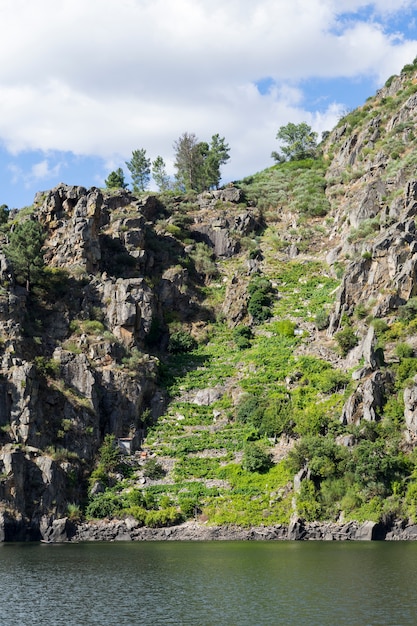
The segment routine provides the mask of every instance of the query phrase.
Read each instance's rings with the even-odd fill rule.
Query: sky
[[[417,0],[182,0],[0,0],[0,112],[0,203],[17,209],[32,204],[36,192],[50,189],[59,183],[101,187],[110,172],[121,166],[129,183],[129,172],[125,165],[134,150],[144,148],[150,160],[162,155],[170,175],[174,176],[174,142],[185,132],[194,133],[201,141],[208,141],[218,132],[230,145],[230,161],[222,168],[223,182],[240,179],[272,165],[271,152],[280,148],[275,136],[280,126],[305,121],[318,133],[332,129],[342,115],[362,104],[392,75],[417,56]]]

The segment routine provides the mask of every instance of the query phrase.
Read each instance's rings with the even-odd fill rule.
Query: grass
[[[242,180],[237,184],[243,191],[248,201],[264,210],[272,208],[278,209],[284,205],[290,210],[295,211],[306,216],[324,216],[331,208],[325,194],[325,181],[326,163],[320,159],[307,159],[303,161],[288,162],[276,165],[255,175]]]

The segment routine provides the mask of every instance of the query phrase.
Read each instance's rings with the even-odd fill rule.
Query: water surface
[[[414,626],[417,622],[417,606],[415,598],[417,575],[417,543],[396,542],[160,542],[57,544],[0,544],[0,624],[7,626],[23,626],[35,624],[62,626],[189,625],[261,626],[266,625],[305,626]]]

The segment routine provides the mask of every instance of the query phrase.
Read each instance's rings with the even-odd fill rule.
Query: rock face
[[[163,538],[336,539],[416,538],[416,526],[399,522],[385,529],[370,522],[363,524],[314,524],[295,517],[287,528],[239,530],[192,527],[146,530],[133,520],[74,527],[68,519],[68,503],[81,503],[86,492],[86,481],[105,435],[110,433],[139,447],[148,420],[155,419],[164,411],[165,395],[159,384],[159,359],[167,353],[175,331],[194,338],[199,332],[208,337],[207,321],[221,316],[231,327],[248,322],[248,286],[250,275],[259,273],[282,252],[286,261],[314,255],[315,250],[302,247],[308,237],[320,239],[320,253],[329,261],[329,274],[341,280],[332,311],[322,311],[330,320],[326,333],[316,330],[311,317],[295,330],[304,338],[298,354],[319,356],[353,373],[348,397],[341,412],[339,403],[335,419],[348,426],[380,421],[388,398],[396,389],[395,375],[399,359],[389,338],[382,343],[381,330],[417,293],[417,184],[413,154],[406,144],[417,119],[415,83],[406,86],[406,77],[398,77],[378,93],[372,111],[366,104],[360,112],[361,124],[341,123],[321,146],[328,163],[325,189],[331,209],[325,222],[314,216],[306,229],[293,205],[279,206],[281,195],[277,189],[271,206],[263,209],[281,213],[275,223],[285,232],[258,239],[264,225],[261,211],[246,203],[241,190],[233,185],[191,197],[181,209],[181,200],[170,195],[164,206],[154,194],[138,198],[125,190],[106,191],[62,184],[48,192],[37,194],[30,219],[38,220],[46,230],[45,253],[48,286],[40,285],[36,294],[18,285],[3,250],[0,254],[0,540],[28,537],[60,542],[74,535],[78,540]],[[403,395],[406,435],[404,445],[410,449],[417,444],[417,377],[408,381]],[[203,305],[205,263],[215,270],[228,265],[217,286],[224,300],[209,311]],[[208,408],[229,392],[229,380],[188,394],[186,401]],[[345,354],[336,354],[334,336],[346,326],[354,328],[352,346],[348,345]],[[387,98],[404,93],[397,109],[382,107]],[[295,492],[309,473],[308,464],[295,480]],[[294,388],[307,380],[301,375],[287,382]],[[355,446],[355,436],[344,434],[344,446]],[[276,278],[276,297],[287,287]],[[249,248],[252,254],[229,260]],[[1,247],[7,243],[5,234],[0,233]],[[383,349],[391,352],[386,360]]]
[[[69,540],[80,541],[175,541],[181,540],[190,541],[231,540],[262,541],[281,540],[304,541],[328,541],[417,540],[417,526],[398,520],[387,526],[373,522],[365,522],[361,524],[354,522],[349,522],[341,524],[326,522],[311,522],[307,523],[301,519],[294,519],[289,526],[281,525],[270,527],[253,527],[248,529],[230,526],[210,526],[194,522],[189,522],[176,526],[164,528],[143,528],[133,517],[125,520],[109,521],[102,521],[94,523],[83,523],[78,526],[75,533],[70,536]]]
[[[393,383],[389,372],[376,371],[364,379],[358,386],[356,390],[348,400],[344,406],[341,419],[343,424],[359,424],[362,419],[369,422],[378,421],[379,415],[386,400],[386,388]]]
[[[406,425],[410,435],[414,438],[417,436],[417,377],[414,377],[414,385],[407,387],[404,391],[404,403],[405,407],[404,414]]]
[[[107,194],[99,190],[60,184],[50,192],[38,194],[35,199],[36,215],[46,230],[45,260],[57,280],[57,291],[51,288],[50,298],[42,302],[43,310],[36,309],[27,291],[15,284],[5,257],[0,256],[0,280],[9,287],[0,294],[0,332],[5,339],[1,346],[0,376],[0,466],[3,470],[0,497],[9,512],[2,517],[3,538],[24,537],[54,539],[68,535],[68,524],[57,525],[54,520],[66,518],[68,502],[78,502],[83,496],[83,475],[86,467],[91,466],[105,433],[131,438],[133,446],[139,446],[143,433],[142,413],[149,410],[155,419],[163,408],[163,397],[157,387],[158,359],[149,355],[144,348],[156,320],[163,333],[164,308],[173,302],[163,300],[168,290],[158,292],[150,288],[142,273],[160,257],[147,246],[148,219],[157,219],[161,208],[155,198],[150,197],[139,200],[126,191]],[[174,278],[166,274],[163,280],[176,293],[178,287]],[[183,294],[182,308],[190,309],[190,297]]]
[[[139,446],[144,432],[144,413],[156,420],[164,408],[164,394],[158,387],[158,358],[148,353],[166,349],[170,337],[166,320],[172,317],[185,323],[200,322],[208,313],[200,311],[195,275],[180,260],[186,256],[185,245],[156,226],[165,210],[155,196],[136,197],[126,190],[104,191],[60,184],[49,192],[39,192],[35,198],[33,218],[43,225],[46,235],[44,258],[50,272],[51,288],[47,295],[37,300],[16,284],[6,257],[0,251],[0,282],[7,287],[0,292],[0,332],[4,340],[0,347],[0,464],[4,477],[0,485],[0,501],[8,507],[0,525],[3,538],[34,537],[57,541],[70,534],[71,524],[66,519],[68,502],[79,502],[83,497],[85,469],[91,470],[98,449],[107,433],[130,440],[133,450]],[[239,250],[239,240],[259,228],[257,212],[241,210],[242,192],[233,187],[200,196],[201,210],[190,228],[190,235],[209,244],[216,256],[229,256]],[[226,207],[233,207],[232,216],[226,216]]]

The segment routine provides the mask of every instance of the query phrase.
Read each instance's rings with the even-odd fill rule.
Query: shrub
[[[95,320],[88,320],[83,323],[84,328],[87,333],[95,334],[99,334],[103,332],[104,332],[104,326],[101,321]]]
[[[182,514],[187,518],[193,517],[197,513],[199,512],[199,503],[197,498],[193,498],[188,496],[180,496],[178,499],[178,503],[180,507]]]
[[[409,345],[409,344],[402,342],[398,344],[397,345],[395,349],[396,356],[401,359],[413,357],[414,353],[413,347]]]
[[[215,263],[213,251],[207,244],[199,242],[200,243],[196,243],[194,251],[190,253],[190,257],[194,263],[195,268],[197,272],[204,275],[209,278],[214,278],[218,273],[217,265]]]
[[[39,356],[34,358],[36,369],[39,375],[44,377],[48,377],[55,378],[59,372],[60,368],[59,362],[42,356]]]
[[[179,523],[183,520],[182,515],[175,507],[169,507],[159,510],[153,510],[147,512],[145,520],[145,524],[150,527],[154,528],[174,525]]]
[[[315,323],[317,330],[321,331],[326,329],[328,327],[329,323],[329,316],[327,312],[323,309],[322,309],[316,314],[315,319]]]
[[[346,356],[348,352],[358,344],[358,339],[355,334],[353,330],[350,326],[346,326],[346,327],[335,334],[335,338],[337,342],[341,352],[342,356]]]
[[[408,300],[405,305],[399,307],[398,314],[400,318],[406,321],[410,321],[416,317],[417,317],[417,297],[413,297]]]
[[[245,394],[238,404],[237,413],[237,419],[244,423],[251,423],[255,415],[262,415],[265,407],[264,401],[257,395],[249,394]]]
[[[86,513],[87,517],[100,519],[115,516],[123,507],[123,499],[118,495],[109,491],[95,495],[86,508]]]
[[[287,337],[294,337],[294,332],[296,327],[295,323],[290,321],[286,319],[282,320],[276,321],[275,328],[279,335],[281,335]]]
[[[266,451],[264,447],[259,444],[250,442],[246,444],[242,461],[242,466],[246,471],[263,473],[269,470],[273,464],[271,455]]]
[[[379,335],[387,331],[389,327],[386,321],[382,319],[378,318],[377,318],[372,321],[372,326],[374,327],[375,331],[376,334]]]
[[[117,446],[115,436],[111,434],[106,434],[102,445],[99,450],[99,466],[101,466],[105,472],[110,472],[115,470],[119,464],[121,459],[121,452]]]
[[[72,522],[79,522],[82,516],[81,507],[78,505],[74,503],[68,503],[67,507],[67,511],[68,517]]]
[[[187,332],[183,330],[177,330],[171,334],[169,341],[168,347],[168,351],[173,354],[177,354],[191,351],[197,347],[197,343],[195,339]]]
[[[162,466],[159,462],[158,462],[154,458],[147,460],[144,466],[143,475],[148,478],[155,480],[165,477],[165,471]]]
[[[320,505],[317,500],[316,488],[312,480],[304,480],[301,484],[300,491],[297,496],[297,513],[307,521],[313,521],[318,519],[320,515]]]
[[[247,349],[251,346],[251,341],[250,341],[253,337],[253,332],[249,326],[241,325],[237,325],[233,331],[233,335],[236,345],[240,350]]]
[[[255,276],[250,282],[248,286],[249,299],[248,302],[248,313],[252,316],[254,323],[261,323],[270,318],[272,314],[270,309],[272,301],[271,302],[272,286],[269,280],[261,276]]]

